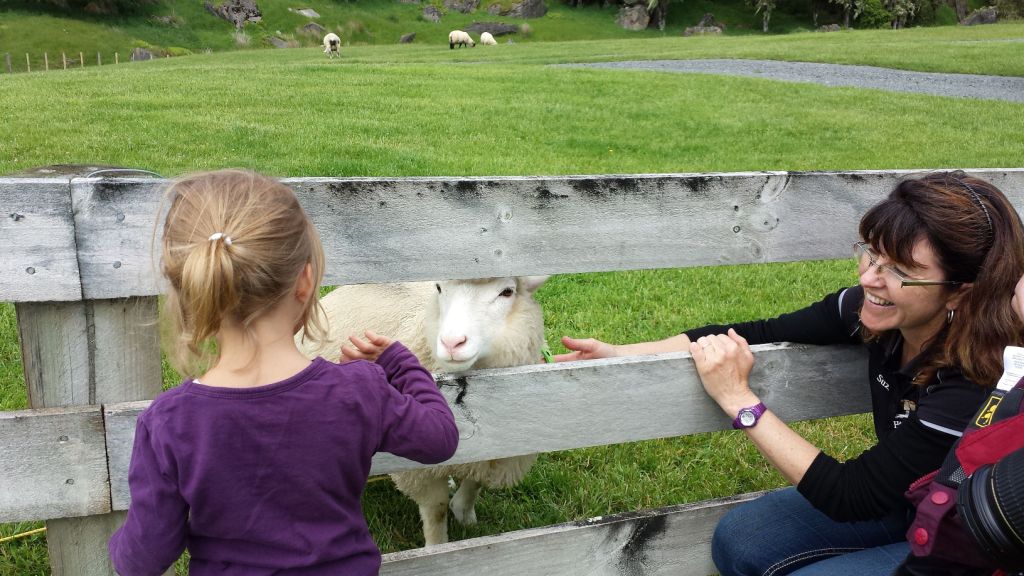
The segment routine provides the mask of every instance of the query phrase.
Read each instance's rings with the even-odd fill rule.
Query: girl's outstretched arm
[[[458,445],[458,431],[452,412],[430,373],[423,367],[415,356],[399,342],[395,342],[379,355],[376,362],[383,370],[389,385],[385,387],[389,394],[383,410],[383,424],[384,436],[380,450],[427,464],[435,464],[451,458]]]

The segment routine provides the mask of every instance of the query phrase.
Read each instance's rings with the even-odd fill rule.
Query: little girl
[[[293,337],[302,328],[314,338],[323,336],[317,313],[324,258],[317,232],[288,186],[248,171],[226,170],[185,177],[169,189],[170,207],[163,232],[162,271],[171,285],[166,304],[174,323],[178,361],[186,375],[202,374],[157,397],[139,417],[129,472],[131,503],[124,526],[114,534],[108,547],[113,565],[121,575],[160,575],[188,548],[191,574],[300,575],[377,574],[381,559],[360,508],[373,454],[383,450],[421,463],[436,464],[451,457],[457,446],[457,431],[451,411],[430,375],[403,345],[372,333],[346,347],[346,359],[370,359],[338,365],[319,358],[310,361],[297,350]],[[203,373],[187,367],[212,366]]]

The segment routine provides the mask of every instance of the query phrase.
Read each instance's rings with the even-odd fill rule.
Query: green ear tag
[[[554,362],[552,354],[547,344],[545,343],[541,351],[543,358],[546,363],[552,363]]]

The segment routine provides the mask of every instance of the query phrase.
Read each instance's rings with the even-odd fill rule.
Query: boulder
[[[422,19],[426,21],[435,23],[440,22],[441,18],[441,13],[439,9],[434,6],[430,5],[424,7],[421,15]]]
[[[992,24],[997,22],[998,18],[997,8],[991,6],[978,9],[973,12],[964,19],[961,24],[966,26],[970,26],[982,24]]]
[[[276,48],[293,48],[298,46],[297,41],[284,39],[274,36],[269,36],[268,41]]]
[[[834,24],[824,25],[817,28],[817,31],[822,32],[835,32],[843,30],[840,25],[833,23]]]
[[[326,29],[322,26],[315,22],[310,22],[302,27],[302,32],[310,34],[317,36],[321,36],[326,33]]]
[[[488,7],[487,12],[492,15],[500,15],[502,11],[502,7],[500,3],[493,3]]]
[[[646,4],[637,4],[630,6],[624,6],[620,9],[615,22],[622,27],[629,30],[642,30],[646,29],[650,21],[650,17],[647,11]]]
[[[696,27],[701,28],[705,28],[716,27],[724,31],[726,28],[726,26],[716,20],[712,13],[705,13],[701,20],[697,23]]]
[[[685,28],[683,35],[684,37],[710,35],[722,35],[722,29],[717,26],[695,26]]]
[[[411,43],[415,40],[416,33],[408,33],[401,36],[399,42],[403,44]]]
[[[519,32],[519,26],[496,22],[474,22],[462,30],[479,34],[483,32],[490,32],[493,36],[497,36]]]
[[[524,0],[512,6],[507,12],[503,12],[502,15],[511,17],[527,19],[532,18],[538,18],[544,16],[548,10],[544,0]]]
[[[459,12],[468,14],[476,10],[480,4],[480,0],[444,0],[444,7],[449,10],[454,10]]]
[[[178,28],[183,24],[183,20],[179,17],[175,15],[170,15],[166,16],[152,16],[151,21],[157,24],[174,28]]]
[[[238,28],[243,27],[246,23],[253,22],[258,22],[262,20],[262,14],[255,0],[226,0],[219,5],[215,7],[207,0],[204,4],[207,10],[215,15],[233,23]]]

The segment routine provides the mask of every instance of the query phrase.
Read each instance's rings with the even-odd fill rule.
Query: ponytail
[[[225,317],[230,317],[237,308],[239,301],[234,268],[230,252],[230,246],[217,240],[208,240],[195,246],[185,259],[181,275],[180,297],[183,304],[190,312],[190,329],[186,345],[193,354],[200,355],[200,347],[204,341],[214,336],[218,332]]]

